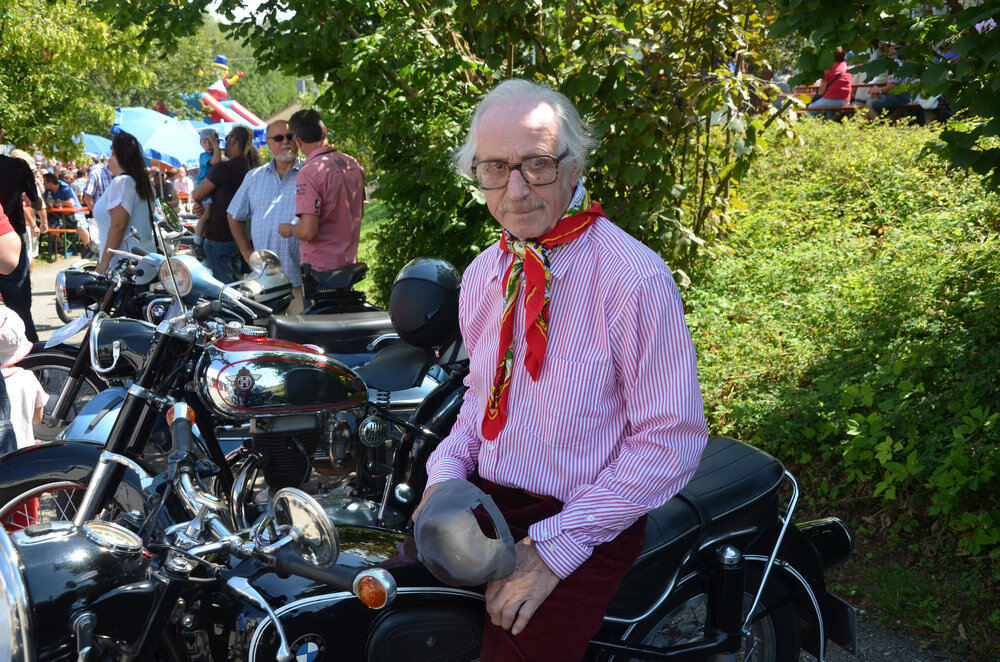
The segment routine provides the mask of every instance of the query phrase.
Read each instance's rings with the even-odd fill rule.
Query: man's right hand
[[[415,522],[420,511],[423,507],[426,502],[427,498],[439,487],[441,483],[435,483],[425,489],[420,503],[413,513],[411,519]]]

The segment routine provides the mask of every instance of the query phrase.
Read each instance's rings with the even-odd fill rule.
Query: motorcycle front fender
[[[103,446],[109,437],[123,402],[127,394],[127,390],[122,387],[112,387],[100,392],[85,405],[72,421],[59,435],[59,440],[76,441],[95,444]]]

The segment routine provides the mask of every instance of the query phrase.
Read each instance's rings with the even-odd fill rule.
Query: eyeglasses
[[[267,137],[268,140],[272,140],[276,142],[282,142],[287,141],[291,142],[293,139],[293,133],[288,133],[286,134],[279,134],[272,136]]]
[[[554,183],[558,177],[558,164],[568,155],[568,150],[557,157],[550,155],[538,155],[526,157],[519,163],[514,164],[501,160],[487,160],[473,163],[473,176],[480,189],[485,190],[492,190],[504,188],[508,183],[512,171],[518,171],[527,183],[534,186],[544,186]]]

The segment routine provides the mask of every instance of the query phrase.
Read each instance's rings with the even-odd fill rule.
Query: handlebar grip
[[[312,565],[303,560],[291,550],[286,547],[279,550],[275,556],[274,563],[275,570],[279,576],[295,575],[323,583],[341,591],[353,592],[353,583],[356,576],[362,570],[338,565],[334,565],[327,568],[320,568]]]
[[[170,426],[174,452],[189,453],[194,449],[192,430],[192,423],[188,418],[177,416]]]
[[[216,300],[198,305],[193,312],[193,317],[196,322],[204,322],[211,318],[219,315],[223,309],[222,303]]]
[[[130,249],[132,254],[137,255],[135,256],[144,257],[150,253],[141,247],[137,246]]]

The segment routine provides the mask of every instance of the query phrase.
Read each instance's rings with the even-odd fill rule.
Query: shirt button
[[[588,515],[586,519],[588,520],[586,521],[594,521],[594,515]]]
[[[491,442],[487,444],[487,449],[491,451],[495,449],[495,444],[494,442]]]

